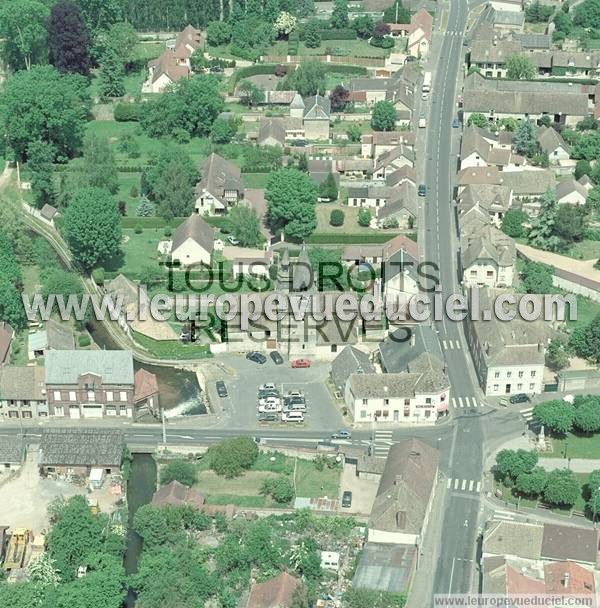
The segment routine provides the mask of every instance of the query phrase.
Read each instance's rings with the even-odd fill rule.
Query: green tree
[[[549,189],[542,197],[540,203],[540,211],[537,217],[532,221],[532,225],[528,235],[529,244],[535,247],[546,250],[553,251],[559,248],[561,244],[560,238],[554,234],[556,226],[558,211],[558,206],[554,190]]]
[[[592,209],[596,210],[600,210],[600,186],[594,186],[588,193],[587,203]]]
[[[229,210],[228,219],[232,234],[237,238],[241,245],[247,247],[257,247],[263,242],[264,238],[261,231],[261,220],[257,212],[251,207],[244,205],[239,205]]]
[[[522,473],[518,475],[515,481],[515,489],[522,494],[529,496],[538,496],[543,492],[547,481],[547,473],[542,467],[534,467],[531,471]]]
[[[531,3],[525,8],[526,21],[533,23],[539,23],[547,21],[554,12],[554,7],[549,6],[541,4],[540,0],[535,0]]]
[[[282,475],[280,475],[274,478],[266,478],[262,483],[260,490],[261,495],[271,496],[275,502],[282,504],[287,504],[294,498],[294,487],[290,479]]]
[[[142,192],[152,198],[155,197],[155,189],[160,187],[160,182],[163,181],[163,176],[169,167],[173,164],[178,163],[184,169],[186,177],[186,181],[191,188],[196,182],[198,177],[195,165],[191,158],[179,147],[171,142],[164,142],[162,146],[150,156],[148,166],[142,176]]]
[[[196,482],[196,470],[192,462],[181,459],[173,459],[168,462],[165,467],[161,469],[160,475],[161,485],[167,485],[173,481],[177,481],[189,487],[190,487]]]
[[[73,272],[66,271],[61,268],[55,268],[44,274],[41,292],[43,297],[46,298],[51,294],[61,295],[65,297],[72,295],[82,295],[83,289],[79,275]]]
[[[84,87],[85,79],[79,75],[66,74],[62,75],[52,66],[35,66],[29,71],[18,72],[7,79],[0,93],[0,130],[6,139],[7,146],[14,151],[16,158],[22,161],[26,160],[26,151],[29,144],[35,141],[43,141],[55,147],[57,155],[64,157],[72,157],[79,148],[84,130],[89,98]]]
[[[125,93],[124,79],[125,75],[123,63],[121,59],[115,50],[110,47],[105,50],[100,62],[99,78],[100,84],[99,89],[101,98],[111,98],[122,97]]]
[[[358,213],[357,220],[359,225],[365,227],[369,227],[372,219],[372,214],[370,210],[365,208],[361,208]]]
[[[573,471],[566,469],[556,469],[548,473],[547,480],[543,495],[546,502],[554,505],[563,506],[572,506],[578,499],[581,495],[581,489],[579,481],[576,475]]]
[[[372,128],[376,131],[393,131],[395,128],[397,116],[395,107],[391,102],[385,101],[379,101],[375,103],[372,111],[371,124]]]
[[[342,29],[347,27],[349,23],[348,10],[348,0],[334,0],[333,9],[330,20],[331,27],[335,29]]]
[[[523,286],[527,294],[547,294],[553,292],[553,269],[545,264],[534,262],[527,262],[523,272]]]
[[[552,118],[548,115],[542,115],[538,120],[538,125],[542,126],[549,127],[552,125]]]
[[[190,174],[186,167],[175,161],[172,161],[167,164],[154,184],[152,192],[157,206],[158,215],[167,220],[171,220],[175,217],[187,217],[193,211],[194,199],[194,194],[193,185],[189,182]]]
[[[487,118],[484,114],[480,113],[472,113],[469,117],[467,121],[467,126],[476,126],[482,128],[486,128],[489,126],[489,122]]]
[[[576,164],[574,174],[575,179],[578,180],[585,175],[589,177],[592,173],[592,169],[591,165],[589,161],[585,159],[579,159]]]
[[[501,228],[504,233],[513,238],[521,238],[526,236],[527,230],[524,225],[529,221],[529,216],[524,211],[516,209],[510,209],[503,215]]]
[[[533,122],[529,120],[521,120],[519,123],[514,135],[513,143],[516,151],[521,154],[531,157],[538,151],[538,143],[536,137],[536,131]]]
[[[576,428],[585,433],[595,433],[600,431],[600,400],[596,397],[591,395],[586,397],[578,396],[575,401],[574,406],[575,409],[573,419],[573,423]]]
[[[369,15],[361,15],[353,20],[351,26],[356,32],[358,37],[365,39],[370,37],[372,33],[374,25],[373,18]]]
[[[567,343],[563,339],[555,338],[550,341],[546,350],[546,362],[547,366],[556,371],[563,369],[568,366],[570,359],[570,355]]]
[[[325,180],[320,184],[319,189],[319,198],[324,199],[330,202],[332,201],[336,201],[338,197],[338,190],[336,182],[334,176],[331,171],[327,176]]]
[[[41,208],[46,204],[52,203],[54,198],[54,186],[53,179],[54,169],[53,162],[56,152],[52,145],[40,140],[29,143],[27,150],[27,167],[31,174],[31,189],[34,196],[37,208]]]
[[[330,218],[329,222],[331,226],[338,227],[343,225],[344,221],[344,212],[339,209],[333,209],[330,214]]]
[[[240,103],[249,107],[253,107],[265,101],[265,91],[249,80],[243,80],[238,87],[238,94],[240,99]]]
[[[64,214],[64,226],[67,242],[75,261],[88,271],[117,252],[121,241],[121,227],[120,218],[117,206],[108,192],[99,188],[89,187],[77,191],[72,198]]]
[[[581,26],[587,28],[600,29],[600,0],[583,0],[585,1],[577,5],[574,12],[573,21],[575,25]]]
[[[21,330],[27,328],[27,320],[20,293],[14,284],[10,283],[6,278],[2,277],[0,280],[0,320],[7,322],[16,330]]]
[[[570,34],[573,28],[573,23],[571,18],[568,13],[561,10],[556,12],[554,16],[553,21],[555,25],[555,31],[561,32],[566,35]]]
[[[318,48],[321,43],[321,36],[320,32],[321,28],[321,23],[319,19],[315,18],[310,18],[304,27],[303,32],[304,43],[306,47],[311,48]]]
[[[590,323],[584,326],[579,326],[574,329],[570,339],[569,344],[577,356],[584,358],[596,363],[600,363],[600,315],[597,315]]]
[[[498,479],[504,479],[508,477],[513,481],[523,473],[527,473],[531,472],[537,463],[538,457],[536,452],[523,450],[513,450],[503,449],[496,456],[496,463],[494,467],[494,473]]]
[[[534,407],[533,414],[534,418],[543,425],[547,430],[559,435],[564,435],[572,429],[573,423],[573,417],[574,411],[572,405],[562,400],[551,400],[539,404]]]
[[[296,169],[286,168],[270,173],[265,193],[268,209],[268,222],[272,230],[276,231],[283,230],[287,237],[302,239],[308,237],[315,229],[317,224],[315,208],[317,197],[318,187],[309,176]]]
[[[507,74],[507,78],[514,80],[530,80],[534,78],[537,72],[536,68],[532,61],[525,55],[516,54],[508,57],[506,64]]]
[[[14,0],[4,2],[0,7],[0,38],[3,38],[2,53],[5,61],[15,71],[24,68],[30,70],[33,64],[43,62],[47,55],[47,34],[46,23],[50,14],[48,8],[42,3],[35,0]]]
[[[346,134],[350,142],[355,143],[360,141],[362,136],[362,132],[360,128],[356,125],[350,124],[346,130]]]
[[[87,135],[84,141],[83,157],[80,162],[76,163],[74,173],[76,174],[75,183],[75,188],[82,188],[88,186],[105,189],[112,194],[117,194],[119,187],[118,170],[113,149],[106,138],[105,138],[92,133]]]
[[[296,90],[303,97],[319,94],[324,95],[326,88],[326,80],[325,67],[322,63],[314,61],[308,61],[300,64],[298,68],[287,76],[285,80],[285,88],[290,88],[290,90]]]
[[[250,468],[255,462],[259,453],[257,444],[249,437],[238,437],[224,440],[209,449],[208,455],[211,468],[219,475],[229,478],[237,477]]]
[[[22,286],[22,273],[17,258],[15,254],[14,241],[6,230],[6,226],[3,224],[3,228],[0,232],[0,277],[6,280],[10,283],[19,288]]]
[[[506,131],[513,132],[517,129],[518,125],[518,121],[512,117],[509,117],[498,120],[498,126]],[[487,124],[483,126],[487,126]]]
[[[235,130],[230,121],[223,119],[216,119],[211,128],[211,140],[217,144],[229,144],[235,135]]]
[[[410,23],[411,15],[410,11],[402,5],[402,0],[397,0],[394,4],[385,9],[383,16],[383,21],[386,23]]]
[[[582,131],[597,130],[599,125],[598,124],[598,120],[596,120],[592,115],[585,116],[581,121],[576,124],[576,128],[578,131]]]
[[[587,209],[583,206],[569,205],[559,205],[554,233],[568,243],[576,241],[581,241],[584,237],[588,225],[589,217]]]
[[[572,158],[578,159],[595,160],[600,156],[600,130],[594,130],[592,131],[585,131],[575,142],[572,148],[571,154]]]
[[[230,24],[223,21],[213,21],[208,24],[207,31],[207,41],[209,45],[216,46],[228,44],[231,41],[232,31]]]
[[[135,29],[130,22],[120,21],[112,24],[106,36],[106,43],[113,50],[124,65],[134,62],[135,57],[135,50],[139,40]]]

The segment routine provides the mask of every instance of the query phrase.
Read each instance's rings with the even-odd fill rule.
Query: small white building
[[[327,570],[338,572],[340,564],[340,555],[338,552],[328,551],[321,551],[321,568]]]
[[[202,264],[210,267],[212,254],[214,247],[214,229],[209,225],[198,215],[191,215],[174,231],[171,250],[172,260],[179,261],[182,267],[187,267]]]

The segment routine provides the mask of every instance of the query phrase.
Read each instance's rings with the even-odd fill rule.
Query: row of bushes
[[[113,111],[113,117],[115,121],[120,122],[135,122],[139,121],[140,112],[140,108],[139,104],[135,103],[124,103],[120,102],[122,103],[117,103]]]
[[[142,173],[146,167],[139,165],[118,165],[116,168],[118,172],[123,173]],[[54,171],[58,173],[61,172],[66,172],[71,170],[70,166],[65,164],[54,164]]]
[[[584,239],[595,241],[600,241],[600,230],[589,228],[585,230],[584,235]]]
[[[357,37],[356,30],[349,28],[344,29],[333,29],[319,30],[321,40],[355,40]]]
[[[355,234],[342,234],[334,233],[330,234],[324,233],[317,233],[310,236],[306,241],[310,244],[380,244],[388,241],[393,237],[388,233],[363,234],[361,233]],[[415,232],[405,235],[415,241],[417,240]]]

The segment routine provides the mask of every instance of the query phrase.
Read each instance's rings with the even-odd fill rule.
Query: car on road
[[[427,122],[425,116],[423,115],[422,114],[419,118],[418,123],[418,127],[420,128],[424,128],[427,126]]]
[[[343,508],[347,508],[351,507],[352,503],[352,492],[350,491],[344,491],[343,495],[342,496],[342,506]]]
[[[331,438],[334,439],[351,439],[351,432],[346,430],[339,430],[331,434]]]
[[[228,391],[226,385],[224,381],[217,381],[216,384],[216,389],[219,397],[224,398],[228,397]]]
[[[246,359],[262,365],[266,362],[266,358],[263,354],[258,352],[259,351],[251,351],[246,354]]]
[[[452,123],[452,128],[459,128],[460,124],[458,118],[455,118]]]
[[[269,356],[276,365],[279,365],[283,364],[284,360],[280,353],[277,351],[271,351]]]
[[[425,92],[423,92],[422,95],[422,99],[423,101],[427,101],[429,97],[429,93]]]
[[[418,196],[423,197],[425,197],[427,193],[427,186],[424,184],[420,184],[418,187]]]
[[[513,404],[526,403],[530,401],[530,399],[527,394],[522,393],[521,393],[510,396],[509,400],[511,404]]]
[[[309,368],[311,364],[310,360],[308,359],[303,358],[301,359],[297,359],[292,361],[291,363],[291,367],[294,368]]]

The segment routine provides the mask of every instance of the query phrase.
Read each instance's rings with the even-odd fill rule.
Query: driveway
[[[281,365],[275,365],[269,357],[263,366],[247,360],[243,355],[218,355],[219,360],[236,372],[234,376],[223,376],[229,394],[227,398],[219,398],[216,392],[214,381],[207,385],[207,390],[211,403],[217,403],[222,410],[227,425],[233,428],[255,429],[265,428],[257,422],[257,389],[261,384],[271,382],[279,386],[282,391],[301,390],[305,392],[308,409],[305,417],[306,421],[302,428],[309,430],[323,430],[324,436],[329,432],[344,426],[342,417],[325,385],[330,369],[330,362],[313,362],[310,368],[300,369],[292,369],[288,360]],[[288,428],[281,424],[276,424],[276,428]]]
[[[379,480],[372,480],[362,479],[356,476],[355,471],[355,466],[345,463],[342,473],[340,483],[340,505],[343,492],[348,490],[352,492],[352,504],[350,508],[339,508],[345,514],[358,514],[368,516],[371,512],[379,484]]]

